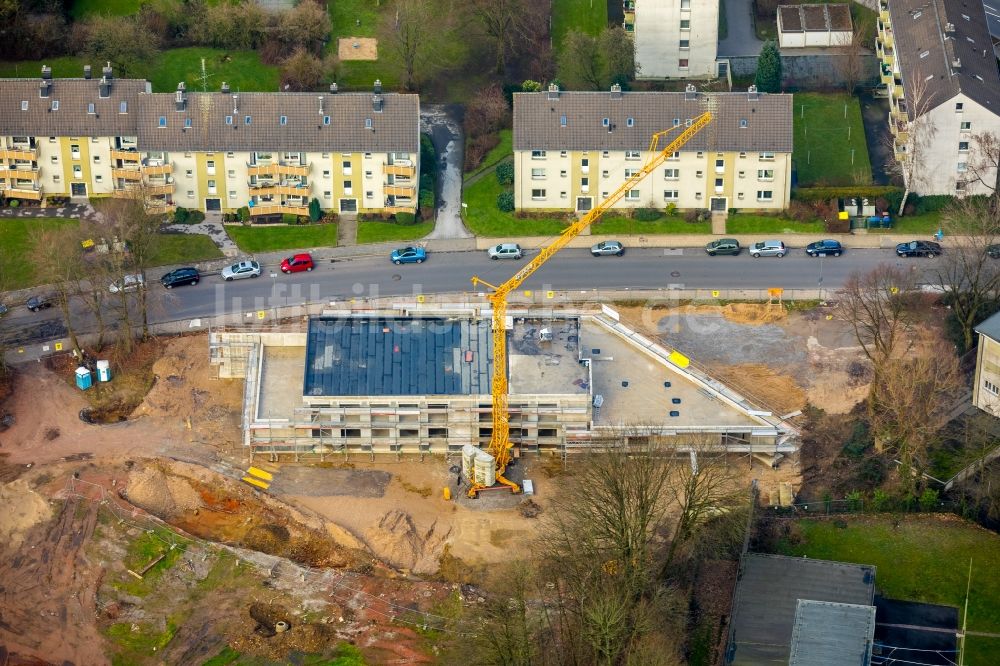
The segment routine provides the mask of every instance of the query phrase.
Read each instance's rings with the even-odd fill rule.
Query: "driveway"
[[[461,129],[460,115],[457,108],[443,105],[421,105],[421,132],[430,134],[439,158],[439,171],[438,202],[435,228],[427,238],[432,239],[452,239],[469,238],[473,235],[464,227],[461,216],[462,168],[463,164],[463,139]]]
[[[718,57],[754,56],[759,55],[763,42],[756,37],[752,13],[752,0],[720,0],[725,6],[728,33],[725,40],[720,40],[718,47]]]

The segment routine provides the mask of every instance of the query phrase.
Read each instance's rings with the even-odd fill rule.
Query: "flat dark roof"
[[[321,317],[309,320],[303,387],[303,396],[477,395],[489,393],[492,368],[492,339],[489,322],[447,318]]]

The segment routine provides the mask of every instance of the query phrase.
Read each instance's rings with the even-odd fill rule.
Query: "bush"
[[[497,208],[503,212],[512,212],[515,208],[515,200],[514,193],[509,190],[505,190],[498,195],[497,200]]]
[[[19,200],[15,199],[11,199],[8,204],[10,208],[17,208],[20,204]]]
[[[283,224],[294,225],[299,223],[299,218],[296,214],[284,213],[281,215]]]
[[[186,224],[188,220],[189,210],[183,207],[179,207],[174,211],[173,218],[173,222],[177,224]]]
[[[930,512],[935,510],[937,506],[939,497],[939,493],[936,489],[926,488],[920,496],[918,500],[921,510],[925,512]]]
[[[677,213],[677,206],[673,203],[668,203],[665,210],[667,216],[675,216]]]
[[[800,222],[807,222],[813,220],[815,216],[813,208],[807,203],[803,201],[792,200],[784,213],[791,219]]]
[[[955,201],[955,197],[950,195],[930,195],[926,196],[917,196],[915,201],[907,202],[914,204],[916,214],[921,214],[938,212],[950,205]]]
[[[197,224],[205,220],[205,213],[199,210],[188,210],[187,224]]]
[[[660,211],[654,208],[637,208],[634,212],[634,219],[638,221],[647,222],[658,220],[662,215]]]
[[[396,223],[403,225],[407,225],[412,224],[416,221],[416,217],[414,213],[403,212],[399,212],[394,215]]]
[[[425,189],[420,189],[418,204],[420,208],[435,208],[435,198],[433,190]]]
[[[851,228],[851,223],[850,219],[839,219],[838,217],[834,217],[825,221],[824,228],[827,233],[836,234],[845,234],[850,232]]]
[[[876,489],[873,494],[871,506],[874,511],[881,512],[889,509],[892,499],[888,492],[881,489]]]
[[[240,222],[245,223],[249,222],[250,218],[250,212],[248,206],[242,206],[238,211],[237,215]]]
[[[435,166],[437,163],[437,154],[430,135],[426,134],[421,134],[420,143],[421,181],[425,175],[432,178],[435,171]]]
[[[851,511],[857,511],[861,509],[863,505],[862,500],[862,493],[858,490],[854,490],[847,494],[845,498]]]
[[[515,176],[514,165],[509,162],[503,162],[496,167],[495,172],[498,183],[503,187],[507,187],[513,185]]]

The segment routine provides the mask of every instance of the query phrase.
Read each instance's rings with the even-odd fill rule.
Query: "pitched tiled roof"
[[[96,79],[52,79],[48,98],[40,96],[40,78],[29,79],[0,79],[0,135],[31,136],[134,136],[138,116],[137,101],[148,85],[144,80],[112,79],[109,97],[101,98],[99,89],[100,81]],[[120,113],[122,101],[126,103],[126,113]],[[88,104],[94,104],[94,113],[89,113]],[[27,110],[22,110],[26,102]],[[58,109],[52,108],[56,102]]]
[[[792,152],[792,96],[760,94],[754,99],[747,93],[699,93],[688,99],[686,93],[650,92],[624,92],[617,96],[609,92],[558,92],[558,99],[551,99],[549,93],[518,93],[514,95],[514,150],[646,150],[653,133],[671,128],[678,118],[681,125],[714,106],[712,123],[689,141],[684,151],[745,151]]]
[[[962,93],[995,113],[1000,114],[1000,77],[982,3],[978,1],[956,0],[890,0],[889,7],[896,55],[903,78],[905,93],[910,99],[909,110],[912,116],[916,100],[911,99],[922,86],[926,88],[921,106],[931,109]]]
[[[139,144],[142,150],[189,150],[232,151],[275,150],[328,152],[415,152],[419,150],[419,99],[417,95],[382,93],[382,112],[374,111],[372,95],[368,93],[249,93],[229,94],[214,93],[188,93],[185,110],[177,111],[174,93],[147,95],[141,102],[142,109],[137,130]],[[165,119],[165,126],[160,125],[161,118]]]

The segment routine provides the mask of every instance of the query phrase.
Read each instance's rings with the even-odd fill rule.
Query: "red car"
[[[313,270],[314,266],[313,260],[310,254],[306,253],[297,254],[282,261],[280,268],[282,272],[287,274],[296,272],[309,271]]]

